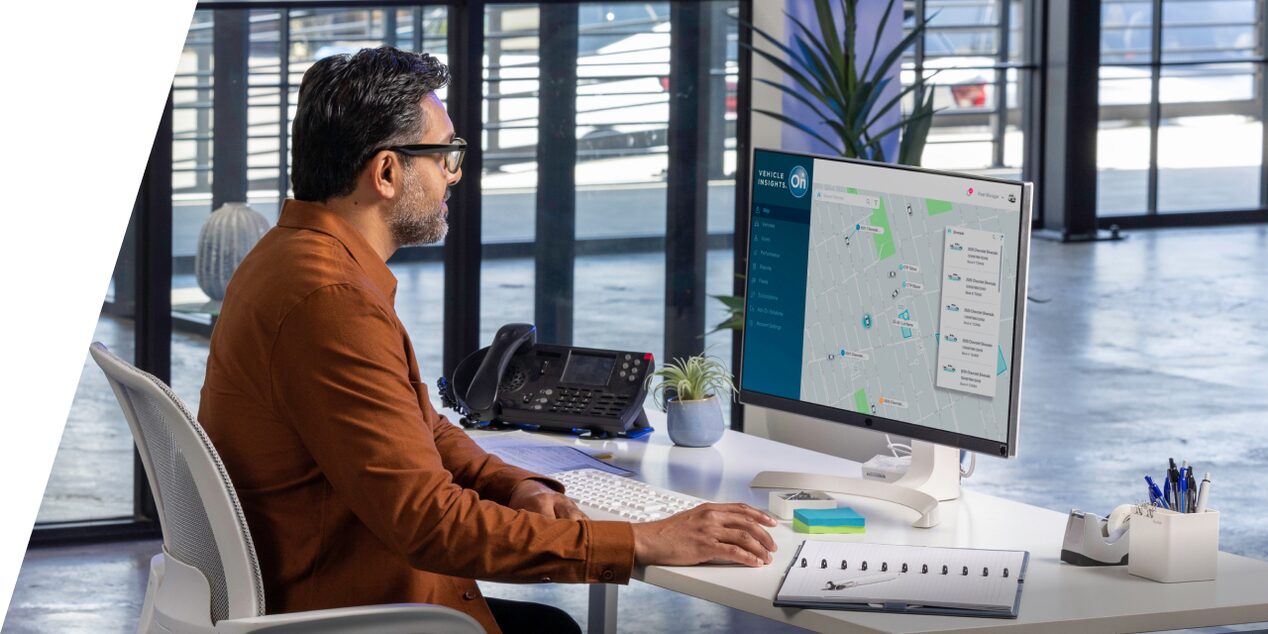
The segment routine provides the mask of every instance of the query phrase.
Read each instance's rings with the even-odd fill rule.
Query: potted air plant
[[[647,382],[657,406],[667,413],[667,425],[670,438],[677,445],[689,447],[705,447],[713,445],[721,438],[726,428],[720,406],[719,395],[735,393],[735,387],[729,371],[720,359],[710,356],[699,355],[673,360],[648,376]],[[658,376],[661,382],[651,385]]]

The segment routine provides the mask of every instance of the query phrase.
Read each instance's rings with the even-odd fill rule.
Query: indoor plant
[[[721,438],[726,428],[721,412],[719,394],[734,393],[735,387],[729,371],[719,358],[703,355],[674,359],[648,376],[647,381],[655,402],[667,415],[668,435],[677,446],[704,447],[712,445]],[[652,382],[658,376],[661,381],[653,386]]]
[[[746,44],[746,48],[774,65],[790,81],[784,82],[755,76],[754,81],[771,86],[810,109],[819,120],[807,123],[773,111],[757,108],[753,111],[768,116],[799,130],[843,157],[887,161],[882,141],[892,134],[899,134],[898,164],[919,165],[934,113],[932,88],[925,77],[917,77],[915,82],[891,95],[884,95],[888,86],[897,80],[902,53],[925,34],[926,21],[918,16],[910,31],[889,51],[880,51],[883,35],[890,19],[902,20],[900,0],[889,0],[878,23],[871,49],[863,60],[856,50],[858,0],[836,0],[845,25],[839,32],[833,9],[834,0],[815,0],[818,33],[788,12],[784,12],[795,26],[789,45],[748,22],[744,26],[776,48],[783,56]],[[712,295],[726,307],[727,317],[710,331],[744,329],[743,298],[729,295]],[[901,112],[902,100],[914,93],[912,112]],[[879,123],[898,109],[896,121],[886,126]]]
[[[870,51],[862,65],[856,50],[858,0],[837,0],[844,19],[844,31],[838,33],[832,0],[815,0],[818,34],[791,14],[784,12],[795,26],[790,45],[750,24],[746,26],[781,52],[784,57],[751,45],[745,47],[777,67],[794,85],[755,76],[754,81],[771,86],[810,109],[828,129],[816,128],[781,113],[760,109],[754,111],[776,119],[803,132],[844,157],[886,161],[882,141],[892,134],[899,134],[898,162],[907,165],[919,165],[934,113],[933,90],[927,90],[924,77],[890,95],[885,94],[888,86],[899,79],[897,65],[904,51],[925,34],[925,20],[919,18],[894,48],[884,53],[879,49],[890,18],[901,20],[902,4],[897,0],[889,0],[879,21]],[[914,91],[915,97],[911,112],[901,112],[901,101]],[[888,125],[877,125],[897,108],[897,121]],[[900,11],[896,17],[893,12],[896,4]]]

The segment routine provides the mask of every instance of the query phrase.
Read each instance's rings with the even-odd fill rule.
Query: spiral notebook
[[[969,549],[837,542],[806,540],[800,546],[787,571],[774,601],[775,606],[1006,618],[1017,618],[1029,553],[1024,551]]]

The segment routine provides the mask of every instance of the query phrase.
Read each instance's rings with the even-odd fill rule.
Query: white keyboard
[[[554,473],[549,476],[565,485],[567,497],[573,500],[583,512],[593,519],[604,520],[621,520],[633,522],[643,522],[659,520],[708,501],[656,487],[625,477],[594,469],[579,469]]]

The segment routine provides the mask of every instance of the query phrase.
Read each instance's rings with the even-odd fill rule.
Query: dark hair
[[[403,51],[387,45],[377,48],[323,58],[310,67],[302,79],[292,133],[292,182],[295,199],[320,202],[352,193],[358,173],[374,152],[385,146],[416,142],[426,124],[420,104],[424,96],[448,84],[449,68],[431,55]]]

